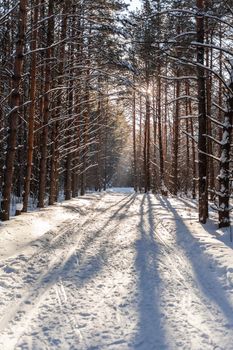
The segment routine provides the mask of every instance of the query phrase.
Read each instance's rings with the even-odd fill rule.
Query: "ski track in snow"
[[[211,243],[206,243],[199,237],[194,236],[191,231],[198,233],[202,227],[197,221],[195,211],[180,200],[170,199],[152,195],[133,194],[125,192],[107,193],[100,198],[94,196],[85,198],[91,202],[81,216],[79,208],[71,207],[74,213],[72,219],[64,221],[61,228],[33,242],[29,246],[12,256],[0,261],[0,349],[7,350],[71,349],[84,350],[124,350],[128,349],[149,350],[156,349],[233,350],[233,286],[229,282],[233,269],[222,270],[205,251]]]

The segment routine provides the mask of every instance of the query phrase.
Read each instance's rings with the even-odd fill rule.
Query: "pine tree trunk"
[[[19,5],[18,33],[17,37],[15,58],[14,63],[14,72],[12,78],[12,86],[13,90],[11,96],[11,112],[9,116],[9,129],[7,141],[7,146],[6,161],[4,175],[4,183],[2,196],[1,211],[1,220],[9,220],[10,212],[10,203],[11,193],[14,171],[15,154],[16,154],[17,137],[18,117],[21,96],[20,93],[20,85],[22,77],[23,65],[23,54],[25,42],[24,43],[25,36],[27,17],[27,0],[20,0]]]
[[[75,60],[74,53],[74,44],[70,42],[69,57],[70,62],[69,77],[69,81],[68,98],[67,96],[68,104],[68,117],[69,121],[67,124],[67,136],[68,144],[70,149],[66,158],[66,162],[65,183],[65,199],[68,200],[72,198],[72,171],[73,157],[75,153],[73,149],[75,145],[74,144],[73,137],[70,125],[75,125],[74,120],[74,110],[73,106],[74,94],[74,58]],[[76,33],[75,26],[75,15],[71,21],[70,27],[72,27],[71,32],[71,38],[75,37]],[[75,8],[73,8],[74,13]]]
[[[144,181],[145,187],[144,189],[145,193],[149,192],[150,190],[150,97],[148,92],[149,88],[149,79],[147,83],[146,103],[146,113],[145,120],[144,139]]]
[[[207,122],[207,129],[208,135],[212,136],[212,127],[211,122],[208,116],[211,116],[212,94],[212,87],[213,83],[212,74],[209,72],[207,72],[206,85],[206,100]],[[210,157],[208,160],[208,183],[211,190],[210,195],[210,200],[212,201],[214,200],[214,196],[215,178],[214,163],[213,158]],[[206,50],[206,64],[212,71],[213,67],[213,50],[208,48]],[[206,19],[207,33],[207,44],[213,44],[212,34],[210,35],[209,31],[210,31],[208,19]],[[213,149],[212,140],[208,139],[207,142],[207,149],[209,154],[213,154]]]
[[[189,120],[190,119],[186,118],[185,122],[186,134],[187,132],[186,139],[186,168],[187,170],[185,182],[185,194],[188,195],[188,191],[190,187],[190,156],[189,139],[189,135],[188,137],[189,131]],[[187,98],[185,107],[186,115],[187,117],[189,114],[189,103]],[[186,82],[185,85],[185,93],[187,97],[188,95],[188,82]]]
[[[136,97],[135,90],[133,90],[132,105],[133,126],[133,163],[134,181],[134,191],[137,192],[138,190],[138,182],[137,165],[137,159],[136,142]]]
[[[164,91],[164,118],[163,137],[163,158],[165,163],[166,163],[168,154],[168,134],[167,136],[168,130],[168,126],[167,128],[168,120],[168,109],[169,111],[168,104],[168,84],[166,81]],[[166,77],[168,73],[168,63],[166,59],[166,75],[165,73]],[[167,178],[166,180],[166,175],[164,175],[164,181],[166,187]]]
[[[90,25],[88,33],[89,34],[88,41],[86,62],[87,68],[86,75],[84,99],[85,103],[83,117],[83,122],[84,126],[83,131],[83,141],[82,162],[82,168],[80,186],[81,186],[80,190],[80,194],[84,196],[86,189],[86,180],[87,160],[89,146],[88,145],[89,134],[88,136],[89,129],[90,107],[90,101],[89,103],[90,95],[90,66],[91,50],[90,52],[91,46],[91,33],[92,29]]]
[[[180,96],[180,82],[178,79],[176,82],[176,91],[175,95],[176,99],[175,112],[173,123],[173,155],[172,170],[173,168],[172,175],[172,193],[177,196],[178,188],[178,156],[179,136],[179,124],[180,104],[179,98]],[[179,71],[177,71],[177,77],[179,77]]]
[[[54,117],[56,121],[53,125],[51,141],[52,145],[51,146],[51,153],[50,174],[50,178],[49,201],[49,205],[53,205],[57,199],[58,185],[59,173],[58,175],[59,159],[59,142],[58,142],[60,122],[58,120],[61,114],[61,110],[62,96],[60,93],[57,100],[57,106],[60,107]],[[65,58],[65,43],[63,43],[66,37],[67,25],[67,2],[64,3],[60,39],[62,43],[60,51],[60,58],[59,56],[60,62],[58,68],[58,72],[59,76],[58,81],[58,86],[61,86],[63,82],[63,74]]]
[[[205,225],[208,215],[208,207],[207,176],[208,174],[207,169],[208,165],[207,161],[208,161],[206,153],[207,152],[206,133],[207,135],[206,101],[205,75],[205,71],[203,67],[204,63],[204,46],[197,46],[197,68],[198,90],[198,123],[199,127],[198,136],[198,154],[199,184],[199,221]],[[198,13],[196,17],[197,38],[197,42],[203,45],[204,41],[204,0],[197,0],[197,7]]]
[[[150,147],[150,112],[150,97],[148,94],[147,101],[147,105],[146,110],[149,112],[146,112],[148,120],[147,127],[148,127],[147,138],[147,188],[149,192],[151,188],[151,164]]]
[[[32,171],[33,158],[34,136],[34,128],[35,108],[36,86],[36,63],[37,65],[36,54],[37,42],[38,30],[37,26],[39,11],[39,0],[36,0],[35,3],[34,11],[33,24],[35,28],[32,34],[32,38],[31,49],[32,53],[31,60],[31,64],[30,75],[31,79],[30,92],[29,94],[31,103],[29,108],[28,127],[27,153],[27,158],[26,173],[24,182],[23,205],[23,212],[26,212],[28,207],[28,201],[30,193],[30,186]]]
[[[156,106],[156,102],[155,87],[154,80],[153,78],[152,85],[152,112],[153,130],[153,151],[152,176],[153,176],[152,183],[153,192],[155,193],[157,191],[157,187],[158,187],[156,183],[157,177],[157,119]]]
[[[158,133],[159,151],[160,177],[161,190],[162,194],[166,194],[164,190],[164,166],[163,149],[162,130],[162,117],[161,98],[161,80],[160,76],[161,70],[159,65],[157,75],[158,73],[157,80],[157,109],[158,129]]]
[[[50,179],[49,200],[49,205],[53,205],[54,203],[57,199],[57,195],[58,189],[57,190],[58,184],[58,172],[59,152],[58,148],[59,144],[58,140],[59,132],[59,126],[60,122],[56,121],[53,126],[52,132],[51,135],[51,153],[50,174]]]
[[[72,150],[69,150],[69,148],[72,148],[73,144],[71,130],[70,132],[69,122],[67,126],[68,131],[67,129],[68,138],[67,136],[68,148],[68,154],[66,157],[65,170],[66,168],[65,175],[65,184],[64,188],[65,196],[65,200],[70,200],[72,196],[72,174],[71,170],[72,164]],[[69,88],[68,98],[69,110],[68,114],[69,118],[69,120],[72,120],[73,104],[73,79],[70,79]],[[72,73],[70,71],[70,77],[72,77]],[[71,56],[72,58],[72,53]]]
[[[139,107],[139,147],[138,151],[139,167],[139,171],[138,175],[139,179],[139,192],[142,192],[142,97],[140,94]]]
[[[231,140],[231,136],[233,117],[233,100],[232,93],[228,92],[227,107],[228,111],[225,114],[222,132],[221,152],[220,163],[220,173],[218,177],[219,183],[219,197],[218,195],[219,201],[218,205],[219,217],[219,227],[226,227],[230,226],[230,214],[229,216],[230,208],[229,204],[230,198],[230,179],[231,175],[230,170],[230,158]],[[233,68],[232,66],[230,89],[233,90]]]
[[[45,91],[43,107],[43,131],[41,141],[41,156],[40,165],[39,184],[38,205],[39,209],[44,207],[44,203],[46,187],[47,179],[47,164],[48,142],[48,131],[49,113],[50,115],[49,108],[49,92],[51,85],[51,69],[50,67],[51,63],[50,61],[52,53],[52,49],[51,46],[53,42],[54,29],[54,25],[53,10],[54,4],[53,0],[49,0],[48,9],[48,16],[47,39],[46,61],[45,66]]]
[[[197,175],[196,166],[196,151],[194,137],[194,128],[192,114],[192,103],[190,98],[188,101],[188,114],[191,116],[190,121],[190,128],[192,139],[191,143],[192,155],[192,198],[195,199],[196,199],[196,179]],[[190,88],[188,83],[187,85],[187,96],[191,95],[190,94]]]

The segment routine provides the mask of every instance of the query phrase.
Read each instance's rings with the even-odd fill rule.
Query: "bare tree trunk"
[[[68,104],[68,118],[69,122],[67,124],[67,138],[70,150],[68,152],[66,159],[65,183],[64,191],[65,193],[65,199],[67,200],[71,199],[72,195],[72,170],[71,170],[73,162],[74,150],[73,151],[74,146],[73,135],[72,136],[71,125],[74,129],[75,123],[73,115],[74,109],[73,110],[74,90],[74,58],[75,60],[74,53],[74,44],[70,42],[69,57],[70,62],[69,77],[69,81],[68,98],[67,96]],[[75,17],[74,15],[70,23],[71,29],[71,38],[75,37],[76,32],[75,27]],[[74,13],[75,8],[73,8]]]
[[[146,103],[146,110],[145,123],[144,142],[144,158],[145,186],[145,192],[146,194],[149,190],[150,192],[150,105],[149,86],[149,80],[147,80],[147,84]]]
[[[84,124],[83,137],[83,142],[82,159],[82,163],[81,182],[81,186],[80,190],[81,190],[80,194],[83,195],[85,194],[86,186],[86,173],[87,165],[88,145],[88,137],[89,117],[90,110],[89,101],[89,78],[90,80],[89,74],[89,70],[88,70],[86,79],[85,96],[85,110],[83,114],[84,118],[83,122]]]
[[[180,82],[178,79],[176,82],[176,87],[175,98],[176,96],[175,113],[173,123],[173,155],[172,170],[173,168],[172,175],[172,193],[177,196],[178,188],[178,157],[179,137],[179,124],[180,104],[179,98],[180,96]],[[179,77],[179,71],[177,71],[177,77]]]
[[[37,62],[36,57],[37,39],[38,35],[38,29],[37,27],[39,11],[39,0],[36,0],[35,3],[34,10],[33,25],[35,28],[32,34],[31,52],[32,51],[31,61],[30,78],[31,76],[30,95],[29,93],[31,103],[29,108],[28,127],[27,155],[26,175],[24,183],[23,204],[23,212],[27,211],[28,204],[28,200],[30,193],[30,187],[32,171],[33,158],[34,136],[34,127],[35,109],[36,87],[36,66]]]
[[[98,77],[98,90],[99,88],[98,98],[97,117],[96,116],[97,122],[97,126],[96,137],[97,143],[96,148],[97,146],[96,155],[96,165],[97,163],[96,171],[96,175],[95,190],[97,191],[101,191],[102,187],[102,181],[101,177],[102,171],[101,172],[102,167],[101,154],[102,146],[101,148],[102,140],[102,112],[103,114],[102,108],[101,97],[102,99],[101,88],[101,84],[100,77]]]
[[[190,98],[188,101],[188,114],[191,116],[190,121],[190,130],[192,138],[191,142],[192,156],[192,198],[195,199],[196,199],[196,179],[197,175],[196,166],[196,151],[194,137],[195,137],[194,132],[193,120],[192,115],[192,102]],[[187,85],[187,96],[191,95],[190,94],[190,88],[188,83]]]
[[[133,90],[132,105],[133,126],[133,163],[134,181],[134,191],[137,192],[138,190],[138,183],[137,164],[137,157],[136,138],[136,97],[135,90]]]
[[[73,85],[72,72],[70,72],[70,78],[68,94],[68,101],[69,109],[68,114],[69,118],[69,122],[67,126],[67,132],[68,136],[67,139],[69,147],[68,146],[68,153],[66,157],[65,170],[65,179],[64,188],[65,196],[65,200],[67,200],[71,199],[72,193],[71,194],[72,188],[72,175],[71,171],[72,161],[72,152],[69,148],[72,148],[73,144],[72,139],[72,135],[69,126],[71,119],[72,121],[73,103]],[[72,54],[71,57],[73,56]]]
[[[163,147],[163,157],[165,164],[167,160],[168,146],[168,134],[167,136],[168,129],[167,125],[168,121],[168,117],[167,119],[168,113],[168,84],[166,80],[165,84],[164,95],[164,119],[163,138],[163,142],[164,140]],[[167,58],[166,60],[166,73],[165,75],[167,76],[168,65]],[[164,179],[165,185],[167,181],[166,176],[166,175],[164,175]],[[165,172],[166,174],[166,171]]]
[[[187,196],[190,186],[190,156],[189,139],[189,135],[188,137],[189,131],[189,120],[190,119],[186,118],[185,122],[186,132],[187,133],[186,138],[186,168],[187,170],[185,182],[185,193]],[[185,107],[186,115],[187,116],[189,115],[189,98],[188,100],[187,98]],[[188,95],[188,82],[186,82],[185,85],[185,93],[187,97]]]
[[[82,162],[81,183],[80,194],[84,196],[86,189],[86,177],[87,163],[88,147],[89,149],[88,142],[89,137],[88,133],[90,114],[90,100],[89,102],[90,94],[90,74],[91,46],[91,33],[92,29],[90,25],[89,29],[88,34],[89,32],[87,51],[86,56],[87,54],[86,61],[87,69],[86,73],[86,77],[84,98],[85,102],[85,109],[83,115],[84,130],[83,131],[83,139],[84,145],[83,143]]]
[[[81,159],[80,155],[81,153],[80,149],[81,141],[81,115],[82,87],[81,83],[82,79],[82,69],[81,69],[83,57],[83,27],[81,21],[83,8],[80,2],[78,12],[78,16],[76,25],[77,41],[76,47],[75,49],[77,65],[74,69],[74,74],[78,77],[74,85],[74,106],[75,122],[74,120],[75,127],[76,143],[75,141],[76,149],[74,156],[75,163],[73,167],[72,176],[72,196],[74,197],[78,196],[79,192],[80,182],[80,171]],[[77,9],[77,4],[74,4],[74,9]]]
[[[153,78],[152,85],[152,111],[153,129],[153,160],[152,167],[153,185],[153,192],[155,193],[158,187],[156,183],[157,177],[157,168],[156,170],[157,164],[157,124],[156,105],[156,100],[155,87],[154,80]]]
[[[22,77],[23,65],[23,53],[25,42],[24,43],[25,36],[27,17],[27,0],[20,0],[19,5],[18,33],[17,37],[15,58],[14,65],[14,72],[12,78],[12,85],[13,91],[11,95],[11,112],[9,116],[9,129],[7,141],[7,146],[6,161],[4,175],[4,182],[2,198],[1,209],[1,220],[9,220],[10,212],[10,201],[11,193],[14,171],[14,166],[16,150],[17,140],[18,115],[19,111],[21,94],[20,96],[20,85]]]
[[[231,175],[230,170],[230,156],[231,140],[231,136],[233,116],[233,100],[232,93],[228,91],[227,108],[229,110],[225,113],[223,126],[222,133],[221,150],[220,165],[220,174],[218,175],[219,185],[219,196],[218,194],[219,201],[218,205],[219,219],[219,227],[226,227],[230,226],[230,214],[229,216],[230,208],[229,204],[230,196],[230,179]],[[233,92],[233,67],[232,65],[231,78],[231,82],[229,87]]]
[[[218,104],[221,108],[223,105],[223,84],[221,80],[219,78],[218,87]],[[221,49],[219,52],[219,75],[222,76],[223,74],[223,53]],[[223,31],[222,25],[223,24],[219,23],[219,39],[218,37],[219,42],[219,46],[222,47]],[[218,112],[218,119],[221,123],[222,121],[224,116],[222,111],[219,107]],[[221,135],[222,131],[220,127],[219,132],[219,139],[221,139],[222,133]],[[221,155],[221,151],[220,149],[220,153]]]
[[[147,113],[148,121],[148,125],[147,123],[148,128],[147,146],[147,186],[149,192],[151,188],[151,163],[150,146],[151,142],[150,127],[150,95],[148,95],[147,105],[148,115]]]
[[[209,72],[207,72],[206,85],[206,99],[207,121],[207,129],[208,135],[212,136],[212,127],[211,122],[208,116],[211,116],[212,94],[212,74]],[[210,157],[208,160],[208,183],[211,190],[210,195],[210,199],[213,201],[214,197],[215,177],[214,165],[213,158]],[[208,68],[209,66],[212,71],[213,67],[213,50],[208,48],[206,50],[206,64]],[[208,19],[206,19],[207,31],[207,44],[213,44],[212,39],[212,34],[209,33],[210,31],[208,23]],[[212,140],[208,139],[207,142],[207,149],[209,154],[213,154],[213,149]]]
[[[53,117],[57,120],[53,124],[51,139],[51,152],[50,175],[50,180],[49,201],[49,205],[52,205],[56,201],[59,175],[58,176],[59,156],[59,149],[58,151],[59,144],[58,140],[60,123],[58,120],[61,114],[61,109],[62,95],[60,92],[56,103],[59,108],[57,112]],[[67,4],[68,3],[64,2],[63,13],[60,38],[61,42],[62,42],[60,51],[60,62],[58,68],[59,75],[58,82],[58,86],[61,86],[63,82],[63,75],[65,56],[65,43],[63,43],[66,37],[67,25]]]
[[[143,191],[142,190],[142,97],[140,94],[139,105],[139,147],[138,151],[139,165],[139,174],[138,172],[139,180],[139,192]]]
[[[162,117],[161,98],[161,88],[160,67],[159,65],[157,75],[158,73],[157,80],[157,110],[158,128],[158,132],[159,152],[159,157],[160,163],[159,161],[160,167],[160,181],[162,194],[164,194],[166,193],[163,193],[164,181],[164,165],[163,150],[162,131]]]
[[[51,63],[50,61],[52,53],[52,49],[51,46],[53,42],[54,30],[54,25],[53,10],[54,4],[53,0],[49,0],[48,9],[48,17],[47,40],[46,60],[45,67],[45,91],[43,109],[43,128],[42,139],[41,156],[40,165],[39,184],[38,207],[43,208],[44,206],[44,201],[46,188],[47,176],[47,170],[48,136],[49,109],[49,92],[51,85],[51,69],[50,67]]]
[[[197,64],[198,92],[198,122],[199,126],[198,137],[198,153],[199,183],[199,221],[204,224],[208,217],[208,194],[207,189],[208,185],[207,176],[208,161],[206,153],[207,152],[206,133],[207,135],[206,106],[206,99],[205,76],[205,71],[203,67],[204,63],[204,48],[202,45],[197,47]],[[204,44],[204,0],[197,0],[196,5],[197,5],[198,13],[196,17],[197,39],[197,43]]]

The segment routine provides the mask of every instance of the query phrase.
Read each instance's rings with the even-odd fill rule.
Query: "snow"
[[[129,4],[129,10],[133,11],[137,9],[140,9],[142,4],[141,1],[142,0],[126,0],[126,3]]]
[[[128,194],[132,193],[130,194],[134,193],[134,189],[133,188],[123,187],[115,187],[107,189],[107,192],[112,193],[123,193]]]
[[[229,230],[217,230],[213,217],[207,225],[199,225],[194,202],[179,198],[156,196],[152,194],[134,194],[132,189],[117,188],[101,194],[91,194],[29,214],[23,214],[0,226],[0,318],[0,349],[63,349],[94,350],[117,349],[121,350],[128,349],[150,350],[155,349],[216,349],[233,350],[233,265],[232,244]]]
[[[60,203],[31,213],[25,213],[19,216],[13,217],[10,222],[0,222],[0,261],[5,258],[15,254],[28,246],[30,250],[34,250],[33,246],[39,239],[48,240],[54,236],[60,228],[64,222],[74,219],[74,212],[77,217],[77,212],[82,213],[91,202],[87,200],[88,196],[84,199],[73,199],[72,201]],[[98,198],[97,193],[94,198]],[[89,195],[91,199],[93,196]]]
[[[221,144],[224,145],[228,144],[229,143],[229,139],[230,135],[228,130],[226,130],[223,132]]]

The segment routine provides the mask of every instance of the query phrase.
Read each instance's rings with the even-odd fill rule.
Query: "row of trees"
[[[1,66],[0,95],[0,126],[2,151],[0,159],[1,220],[9,219],[12,195],[23,201],[23,211],[28,210],[30,200],[34,199],[39,207],[54,203],[62,191],[66,199],[85,193],[86,188],[104,189],[109,184],[133,185],[136,191],[150,191],[176,195],[181,192],[199,199],[199,221],[205,223],[208,217],[208,201],[214,202],[219,214],[220,227],[230,225],[230,192],[232,175],[231,162],[232,95],[233,81],[231,57],[233,17],[231,0],[225,0],[220,4],[215,0],[193,0],[188,2],[175,0],[143,0],[141,10],[128,14],[124,1],[118,0],[76,1],[30,0],[2,0],[1,8],[0,51]],[[133,167],[130,171],[131,155]],[[129,152],[129,140],[132,144]]]
[[[57,201],[60,193],[64,192],[65,199],[85,193],[86,188],[94,188],[100,190],[116,180],[119,175],[118,162],[122,151],[126,146],[129,131],[129,127],[124,117],[122,104],[117,95],[117,90],[121,85],[120,77],[116,73],[121,71],[121,67],[117,69],[117,63],[120,59],[122,48],[120,42],[115,41],[116,36],[120,39],[125,38],[120,14],[126,7],[121,1],[88,1],[20,0],[2,0],[0,7],[1,12],[0,47],[1,68],[0,93],[0,126],[2,151],[0,157],[0,190],[2,194],[1,207],[1,220],[9,220],[13,194],[23,204],[23,211],[27,211],[33,200],[40,209],[46,204],[52,204]]]
[[[231,153],[231,135],[233,106],[232,91],[233,85],[232,48],[232,34],[233,22],[232,3],[228,1],[221,2],[205,0],[189,1],[155,1],[145,0],[141,11],[133,17],[136,23],[132,39],[132,46],[133,54],[131,59],[139,71],[134,77],[135,84],[132,93],[132,112],[134,121],[134,185],[136,190],[143,188],[148,191],[177,194],[183,192],[199,199],[199,221],[204,224],[208,217],[208,203],[210,199],[214,203],[214,207],[219,213],[219,227],[230,226],[230,207],[232,172]]]

